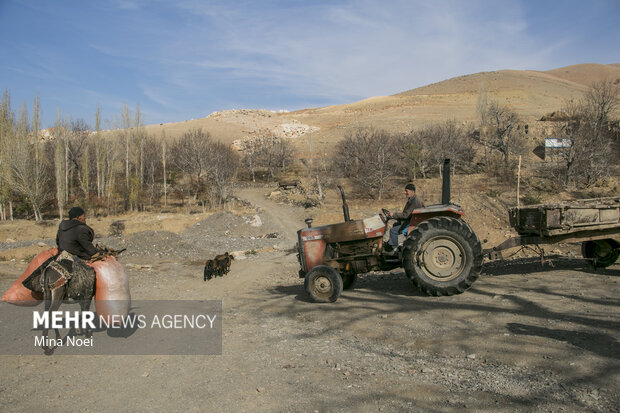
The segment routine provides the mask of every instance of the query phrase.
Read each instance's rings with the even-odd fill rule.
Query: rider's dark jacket
[[[401,222],[405,220],[412,214],[413,210],[418,208],[422,208],[425,206],[420,199],[415,195],[408,199],[406,204],[402,212],[394,212],[391,216]]]
[[[74,219],[69,219],[61,222],[57,234],[56,240],[59,250],[64,250],[83,259],[90,259],[97,251],[96,247],[92,244],[94,237],[94,231],[86,224]]]

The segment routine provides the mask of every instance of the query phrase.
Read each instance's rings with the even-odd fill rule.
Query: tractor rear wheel
[[[595,268],[605,268],[615,263],[618,259],[620,255],[620,246],[617,241],[610,239],[602,239],[604,240],[586,241],[582,242],[582,256]]]
[[[306,274],[304,284],[306,291],[315,302],[335,302],[341,294],[343,289],[343,280],[339,273],[332,267],[325,265],[321,265],[313,268]]]
[[[429,295],[440,296],[446,296],[462,293],[472,285],[479,276],[482,266],[483,257],[480,241],[469,225],[464,221],[447,217],[435,217],[424,221],[411,231],[403,246],[403,266],[407,275],[418,289]]]

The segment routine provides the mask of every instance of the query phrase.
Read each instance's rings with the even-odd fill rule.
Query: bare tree
[[[130,156],[131,128],[132,124],[131,122],[131,118],[128,106],[124,103],[121,113],[121,127],[123,131],[123,135],[125,144],[125,173],[126,187],[129,191],[130,183]]]
[[[75,176],[75,181],[84,198],[88,199],[89,190],[88,186],[89,182],[90,164],[88,146],[88,139],[90,135],[90,126],[81,118],[71,122],[71,132],[68,141],[68,157],[69,167],[70,191],[74,186],[73,184]]]
[[[496,152],[501,155],[503,166],[503,173],[508,174],[510,170],[512,156],[524,153],[526,149],[525,130],[525,126],[516,112],[502,105],[495,101],[492,101],[487,105],[485,117],[487,125],[485,129],[481,129],[478,134],[471,134],[474,139],[492,152]]]
[[[291,160],[294,152],[292,146],[288,140],[272,136],[267,136],[262,139],[258,157],[259,165],[267,169],[272,179],[275,179],[276,175],[276,171],[283,171]]]
[[[437,167],[437,173],[442,174],[442,166],[445,159],[451,159],[454,165],[465,165],[470,163],[473,158],[473,149],[469,139],[471,132],[471,128],[465,125],[460,125],[454,120],[449,120],[440,124],[429,127],[424,133],[425,139],[423,141],[427,149],[427,154],[429,161]]]
[[[102,193],[105,198],[107,213],[110,214],[114,192],[117,181],[117,170],[123,170],[116,165],[122,162],[123,157],[122,138],[124,137],[117,132],[102,140],[103,155],[102,160],[102,169],[103,173],[102,178]]]
[[[249,170],[253,182],[256,182],[256,171],[260,169],[264,169],[268,171],[271,179],[275,179],[277,172],[283,172],[292,161],[295,153],[294,148],[290,141],[273,135],[267,132],[258,136],[250,138],[242,143],[242,151],[243,155],[242,162]]]
[[[431,158],[427,146],[425,145],[426,139],[426,135],[419,132],[415,132],[404,136],[398,146],[401,148],[402,154],[398,162],[399,166],[399,171],[409,179],[417,179],[419,173],[422,178],[426,178],[431,168]]]
[[[155,198],[159,193],[158,186],[159,178],[164,175],[162,166],[166,164],[163,161],[162,151],[166,146],[162,147],[159,142],[145,134],[143,145],[142,160],[144,177],[143,178],[143,187],[146,188],[148,194],[149,204],[152,205]],[[165,183],[165,175],[163,178]]]
[[[557,154],[562,170],[562,183],[566,186],[573,184],[579,184],[590,185],[599,179],[610,175],[614,161],[618,156],[618,146],[614,142],[613,131],[610,127],[614,110],[620,106],[620,87],[610,82],[597,82],[592,85],[580,101],[567,101],[563,109],[568,115],[568,120],[558,123],[554,131],[554,135],[563,140],[564,144]]]
[[[103,162],[104,154],[102,148],[102,139],[103,139],[101,131],[101,108],[98,103],[95,114],[94,141],[94,158],[96,177],[96,181],[97,197],[102,199],[103,195],[104,169]]]
[[[372,190],[380,201],[388,180],[396,175],[399,152],[396,139],[385,131],[366,128],[357,128],[354,133],[346,136],[336,147],[334,165],[355,183],[358,189],[364,191]]]
[[[11,109],[10,97],[9,93],[6,89],[3,93],[3,97],[0,103],[0,219],[5,220],[9,218],[12,219],[12,195],[13,191],[10,184],[10,177],[12,160],[9,155],[10,146],[14,139],[15,127],[15,121],[14,114]],[[6,210],[7,203],[9,211]]]
[[[473,142],[471,141],[472,127],[466,124],[459,124],[454,120],[449,120],[439,124],[427,126],[397,137],[396,146],[399,152],[399,156],[396,162],[400,174],[404,175],[409,179],[416,179],[419,173],[425,179],[429,173],[441,174],[444,159],[449,158],[454,166],[466,170],[472,164],[475,152]]]
[[[126,104],[124,104],[121,113],[120,131],[124,145],[125,190],[122,194],[125,199],[125,208],[132,208],[136,205],[137,199],[141,198],[141,193],[144,182],[145,167],[144,160],[145,141],[147,135],[144,129],[143,119],[139,104],[137,104],[133,118],[131,112]],[[131,179],[134,177],[138,179]]]
[[[163,184],[164,202],[164,206],[167,206],[167,197],[168,193],[167,178],[167,172],[166,168],[167,164],[167,147],[166,140],[165,131],[162,130],[161,141],[162,160],[163,176]]]
[[[189,189],[190,195],[196,199],[200,191],[204,189],[204,179],[208,169],[209,149],[211,139],[209,132],[204,132],[200,129],[195,129],[187,132],[180,138],[175,141],[171,148],[171,158],[173,163],[177,169],[185,174],[190,181]]]
[[[39,153],[38,118],[38,100],[35,101],[34,109],[37,114],[33,116],[34,123],[30,126],[25,103],[20,113],[15,133],[11,142],[6,145],[7,154],[11,162],[10,170],[8,176],[11,187],[26,199],[32,208],[36,221],[40,221],[42,217],[41,213],[43,205],[48,199],[48,176],[43,164],[44,159]]]
[[[595,127],[600,130],[604,128],[606,123],[610,120],[611,116],[620,105],[620,83],[614,83],[610,81],[599,81],[593,83],[585,94],[585,100],[584,105],[589,116],[595,123]]]
[[[209,145],[207,174],[208,181],[216,198],[218,205],[221,205],[227,198],[235,178],[239,164],[239,156],[232,148],[219,142],[214,142]]]
[[[135,146],[137,150],[136,159],[136,163],[138,166],[138,173],[140,185],[140,189],[142,188],[144,181],[144,175],[145,171],[144,158],[145,142],[147,137],[146,133],[144,129],[143,120],[141,113],[139,104],[136,104],[135,119],[132,131],[134,136]]]
[[[53,131],[53,135],[55,142],[54,161],[56,184],[56,193],[58,208],[59,219],[64,218],[64,212],[68,196],[68,181],[67,176],[68,164],[68,148],[69,132],[70,126],[67,122],[63,122],[60,111],[57,114],[56,122]]]
[[[261,138],[253,138],[249,139],[242,144],[242,151],[243,155],[242,160],[243,165],[247,167],[250,173],[251,178],[252,182],[256,182],[256,172],[260,165],[260,161],[259,158],[261,150]]]

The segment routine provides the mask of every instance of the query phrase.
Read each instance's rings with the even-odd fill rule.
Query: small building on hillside
[[[570,139],[562,138],[545,138],[544,157],[544,161],[552,161],[557,160],[561,157],[562,153],[572,146],[572,143]]]

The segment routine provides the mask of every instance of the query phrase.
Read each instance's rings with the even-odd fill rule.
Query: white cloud
[[[170,101],[167,95],[166,90],[162,90],[161,88],[151,85],[147,84],[138,84],[143,94],[152,101],[164,107],[170,106]]]
[[[185,9],[206,19],[204,23],[212,28],[198,33],[185,46],[185,53],[204,50],[208,57],[174,69],[171,75],[174,83],[190,87],[196,74],[195,66],[210,70],[224,69],[230,78],[247,79],[254,78],[266,83],[285,88],[294,94],[321,96],[338,100],[398,92],[454,76],[476,71],[520,67],[532,61],[523,57],[538,56],[539,64],[545,57],[527,33],[527,25],[518,7],[507,5],[491,6],[487,3],[469,3],[452,2],[443,7],[431,7],[422,2],[376,2],[368,1],[333,6],[322,5],[303,13],[298,10],[261,9],[243,10],[232,3],[229,10],[220,4],[215,7],[184,3]],[[220,22],[214,16],[225,16]]]
[[[56,36],[26,38],[7,53],[26,56],[20,65],[12,55],[4,77],[56,86],[57,101],[69,89],[89,87],[103,96],[107,107],[121,106],[123,101],[140,102],[153,121],[175,117],[196,117],[211,111],[232,107],[300,108],[304,105],[340,104],[372,96],[396,93],[463,74],[502,69],[547,69],[580,62],[575,56],[587,56],[584,45],[595,35],[582,25],[582,31],[557,30],[580,11],[564,8],[561,17],[547,13],[552,6],[537,6],[523,1],[505,2],[482,0],[428,2],[417,0],[344,0],[324,2],[189,0],[115,0],[90,4],[82,8],[54,7],[39,2],[31,11],[45,21],[54,21]],[[605,45],[597,42],[599,53],[617,61]],[[588,17],[592,21],[602,18],[599,12]],[[64,101],[79,99],[68,94]],[[609,33],[617,33],[617,29],[607,29]]]

